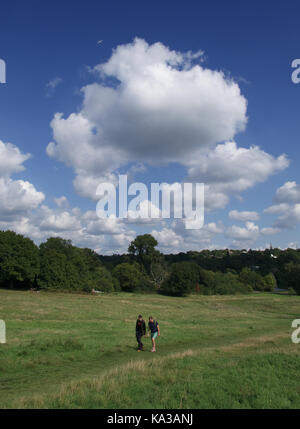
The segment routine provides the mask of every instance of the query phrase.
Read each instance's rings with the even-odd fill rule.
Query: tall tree
[[[34,284],[36,278],[39,273],[39,252],[38,248],[31,239],[25,237],[12,231],[0,231],[0,281],[2,285],[14,288],[15,286],[29,288]]]
[[[130,255],[135,255],[140,262],[144,263],[150,259],[156,251],[155,248],[156,247],[158,243],[157,241],[152,235],[148,234],[143,234],[145,235],[140,235],[135,238],[131,243],[128,248],[128,251]]]
[[[138,263],[140,263],[144,270],[146,275],[148,275],[155,287],[155,288],[159,289],[162,283],[165,279],[167,274],[167,270],[165,262],[164,255],[155,248],[158,244],[157,240],[150,234],[138,235],[129,246],[128,251],[131,256],[135,258]]]

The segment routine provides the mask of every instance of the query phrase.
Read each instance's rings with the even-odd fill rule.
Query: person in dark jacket
[[[142,336],[146,334],[146,325],[144,320],[143,319],[142,315],[139,315],[137,320],[136,323],[136,337],[138,344],[138,350],[139,352],[143,349]]]

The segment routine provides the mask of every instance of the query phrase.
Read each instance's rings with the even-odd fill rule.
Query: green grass
[[[299,317],[300,297],[264,293],[260,294],[232,296],[192,296],[185,298],[178,298],[155,295],[120,294],[95,296],[57,293],[36,293],[0,290],[0,319],[5,320],[7,327],[7,344],[0,345],[0,408],[224,408],[300,408],[300,344],[291,343],[291,321]],[[135,321],[140,312],[145,318],[151,314],[160,322],[162,336],[158,339],[157,354],[151,353],[150,339],[145,337],[146,350],[140,354],[136,352]]]

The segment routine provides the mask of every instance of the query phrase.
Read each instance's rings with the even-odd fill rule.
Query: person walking
[[[148,331],[150,331],[151,332],[152,348],[151,352],[156,352],[156,344],[155,339],[156,341],[157,336],[160,336],[160,328],[158,322],[154,320],[152,316],[149,317],[148,327]]]
[[[142,315],[139,315],[137,320],[136,323],[136,337],[138,344],[138,349],[139,353],[143,349],[142,336],[146,334],[146,325],[144,320],[143,319]]]

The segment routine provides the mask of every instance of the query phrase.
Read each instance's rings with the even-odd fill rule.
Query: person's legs
[[[156,347],[155,338],[157,337],[157,333],[155,333],[151,335],[152,343],[152,352],[155,352],[156,351]]]
[[[152,338],[152,352],[156,351],[155,350],[155,340],[156,339]]]
[[[137,337],[138,346],[138,350],[142,350],[143,345],[141,341],[141,337],[142,337],[141,333],[137,333],[136,337]]]

